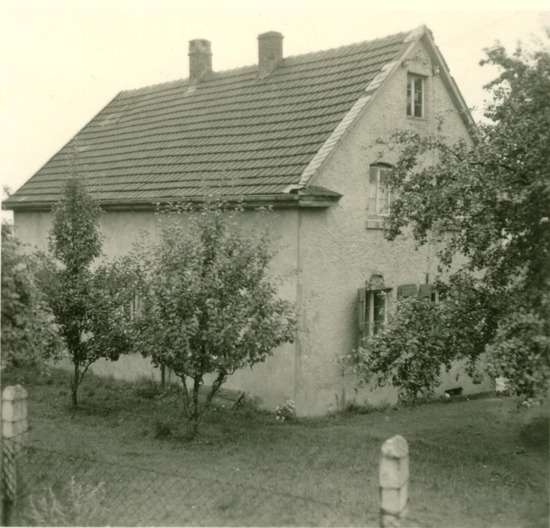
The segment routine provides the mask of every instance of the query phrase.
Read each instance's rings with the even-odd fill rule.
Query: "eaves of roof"
[[[303,189],[298,189],[288,193],[282,193],[247,195],[223,195],[223,202],[230,204],[241,204],[246,209],[253,209],[261,207],[284,208],[327,208],[337,203],[343,195],[321,186],[311,186]],[[107,211],[146,210],[154,210],[161,206],[178,203],[202,203],[213,196],[200,195],[182,199],[176,196],[164,198],[156,201],[146,200],[138,200],[134,198],[123,200],[119,198],[111,200],[103,200],[99,204],[102,209]],[[31,201],[8,204],[4,201],[1,206],[2,210],[13,210],[23,212],[50,212],[54,204],[39,201]]]

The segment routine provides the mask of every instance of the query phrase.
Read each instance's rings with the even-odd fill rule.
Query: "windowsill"
[[[372,218],[368,218],[366,224],[366,229],[378,229],[382,230],[384,229],[387,218],[388,217],[378,216],[380,217]]]
[[[427,121],[427,117],[419,117],[406,115],[407,119],[411,120],[412,121],[421,122],[425,122]]]

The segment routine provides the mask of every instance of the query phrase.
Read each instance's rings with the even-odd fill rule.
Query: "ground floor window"
[[[391,288],[385,287],[382,275],[372,275],[365,287],[359,290],[358,314],[359,322],[360,337],[365,337],[375,335],[381,331],[387,319]]]
[[[390,310],[391,294],[392,289],[385,286],[382,275],[378,274],[373,274],[370,279],[366,282],[365,287],[359,289],[358,294],[358,311],[359,335],[360,339],[370,336],[378,334],[383,328],[388,319]],[[438,290],[433,284],[402,284],[397,287],[397,300],[412,297],[423,299],[436,303],[442,298],[443,293]]]

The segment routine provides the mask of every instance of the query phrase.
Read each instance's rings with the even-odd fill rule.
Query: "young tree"
[[[49,302],[73,365],[73,374],[71,384],[71,395],[73,407],[78,405],[78,389],[90,365],[100,358],[117,360],[120,354],[130,352],[131,344],[128,311],[134,292],[132,288],[132,275],[122,260],[116,263],[99,265],[96,269],[92,269],[92,263],[101,253],[101,243],[99,224],[100,209],[77,178],[73,178],[67,182],[63,197],[54,208],[52,229],[50,235],[50,251],[61,265],[44,271],[41,283]]]
[[[550,55],[548,46],[531,53],[518,48],[511,56],[499,45],[487,50],[487,57],[482,63],[498,66],[502,73],[486,87],[492,93],[492,101],[485,110],[486,120],[475,130],[473,143],[461,142],[453,145],[443,137],[424,137],[406,132],[397,134],[391,142],[400,149],[401,155],[391,177],[391,185],[395,191],[387,237],[392,241],[407,225],[420,245],[437,238],[442,246],[439,254],[444,267],[469,276],[479,295],[461,299],[466,313],[474,299],[482,299],[488,322],[483,338],[485,346],[476,350],[488,352],[490,374],[508,378],[513,389],[523,397],[544,397],[550,380]],[[431,166],[422,162],[427,159],[437,159]],[[443,358],[435,354],[433,361],[443,363]],[[454,330],[460,330],[460,325],[455,323]],[[466,263],[459,263],[466,256]]]
[[[171,214],[162,214],[160,242],[136,258],[136,265],[143,270],[142,312],[136,323],[138,331],[136,346],[145,356],[150,356],[154,364],[167,366],[181,379],[184,411],[190,423],[192,437],[197,434],[201,417],[209,407],[213,397],[230,375],[238,369],[264,361],[279,344],[293,341],[295,326],[294,316],[290,303],[277,298],[276,284],[268,277],[268,267],[271,257],[266,236],[259,239],[241,232],[237,225],[237,217],[243,213],[234,209],[230,210],[222,203],[209,203],[196,209],[191,208]],[[199,393],[207,375],[211,375],[211,385],[202,402]]]
[[[2,222],[2,242],[1,265],[2,269],[1,286],[2,305],[1,310],[1,333],[2,363],[7,366],[31,366],[43,368],[47,360],[58,357],[61,343],[58,337],[52,313],[37,286],[36,271],[41,259],[36,255],[24,254],[20,243],[13,235],[12,226]]]

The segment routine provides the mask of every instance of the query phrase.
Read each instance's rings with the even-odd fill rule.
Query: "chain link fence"
[[[367,526],[398,527],[407,510],[409,473],[408,444],[404,438],[395,436],[382,445],[379,474],[380,494],[380,513],[366,510],[361,504],[346,501],[345,495],[335,491],[329,502],[312,496],[301,495],[289,489],[275,489],[265,482],[205,477],[186,474],[175,466],[173,471],[161,471],[70,452],[70,448],[65,450],[47,448],[30,442],[27,414],[27,392],[22,386],[7,386],[2,393],[1,497],[2,525],[53,526],[168,526],[172,525],[213,526]],[[409,516],[407,526],[418,525]]]
[[[353,526],[378,525],[377,515],[369,518],[365,511],[353,511],[339,500],[329,504],[314,498],[226,480],[205,479],[183,474],[162,472],[130,465],[103,461],[31,445],[24,445],[15,439],[4,441],[4,451],[10,459],[2,466],[12,474],[4,474],[5,490],[5,524],[34,526],[39,525],[113,525],[136,526],[170,525],[217,526],[248,525]]]

